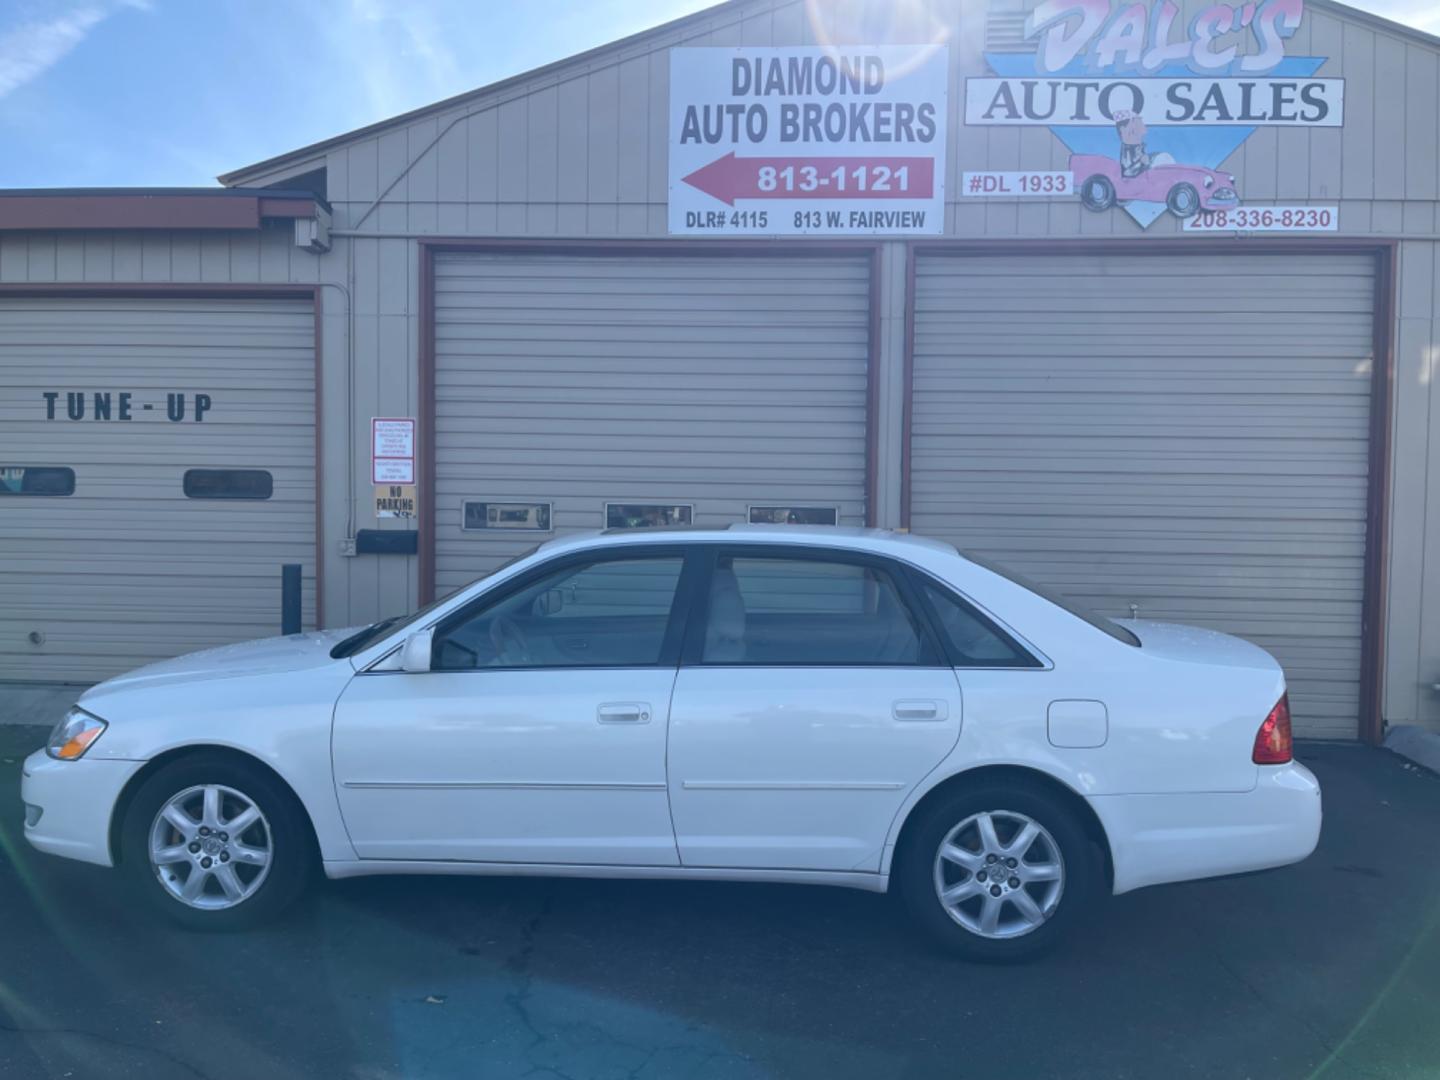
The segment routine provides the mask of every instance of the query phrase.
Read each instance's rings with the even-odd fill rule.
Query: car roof
[[[958,550],[949,543],[896,530],[837,526],[739,523],[719,526],[676,525],[628,529],[591,530],[569,534],[547,542],[540,550],[548,555],[567,550],[635,544],[690,542],[716,542],[787,545],[804,544],[898,553],[920,549],[954,555]]]

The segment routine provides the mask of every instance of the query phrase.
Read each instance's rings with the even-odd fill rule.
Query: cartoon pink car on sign
[[[1070,168],[1076,180],[1081,201],[1088,210],[1107,211],[1118,203],[1136,200],[1163,202],[1172,214],[1181,219],[1189,218],[1202,210],[1233,208],[1239,205],[1234,176],[1198,166],[1163,163],[1150,164],[1133,176],[1124,175],[1121,161],[1101,155],[1076,154],[1070,158]]]

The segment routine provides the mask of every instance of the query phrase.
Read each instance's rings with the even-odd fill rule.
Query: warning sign
[[[943,232],[949,54],[946,45],[748,48],[676,48],[671,50],[669,133],[669,232],[690,235],[923,235]]]
[[[415,483],[415,420],[411,418],[372,418],[372,482],[378,485],[385,484],[411,485]]]
[[[413,519],[417,513],[416,487],[412,484],[382,485],[375,486],[375,512],[377,518],[392,518]]]

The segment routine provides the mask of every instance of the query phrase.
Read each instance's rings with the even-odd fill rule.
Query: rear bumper
[[[1260,766],[1256,788],[1244,793],[1218,793],[1092,796],[1089,800],[1107,833],[1114,867],[1114,892],[1118,894],[1146,886],[1269,869],[1299,862],[1315,851],[1321,827],[1322,803],[1319,783],[1307,768],[1294,762],[1281,766]]]
[[[25,838],[38,851],[105,866],[114,865],[109,842],[110,821],[114,806],[127,781],[143,766],[143,762],[83,758],[73,762],[55,761],[42,750],[31,755],[23,764],[21,794],[26,810]]]

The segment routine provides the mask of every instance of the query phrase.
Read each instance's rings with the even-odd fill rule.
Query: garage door
[[[922,256],[917,264],[912,455],[912,527],[1002,561],[1109,614],[1194,623],[1242,635],[1274,653],[1288,671],[1297,732],[1311,736],[1354,737],[1358,718],[1374,283],[1372,259],[1363,256],[1161,255],[957,256]]]
[[[314,626],[314,324],[311,303],[282,299],[6,299],[0,300],[0,678],[93,681],[154,660],[202,648],[279,632],[281,565],[302,563],[305,625]]]
[[[748,520],[828,520],[857,526],[865,521],[866,397],[870,306],[868,264],[865,258],[791,257],[592,256],[441,253],[436,262],[436,593],[442,596],[536,542],[565,531],[653,523],[717,525]]]

